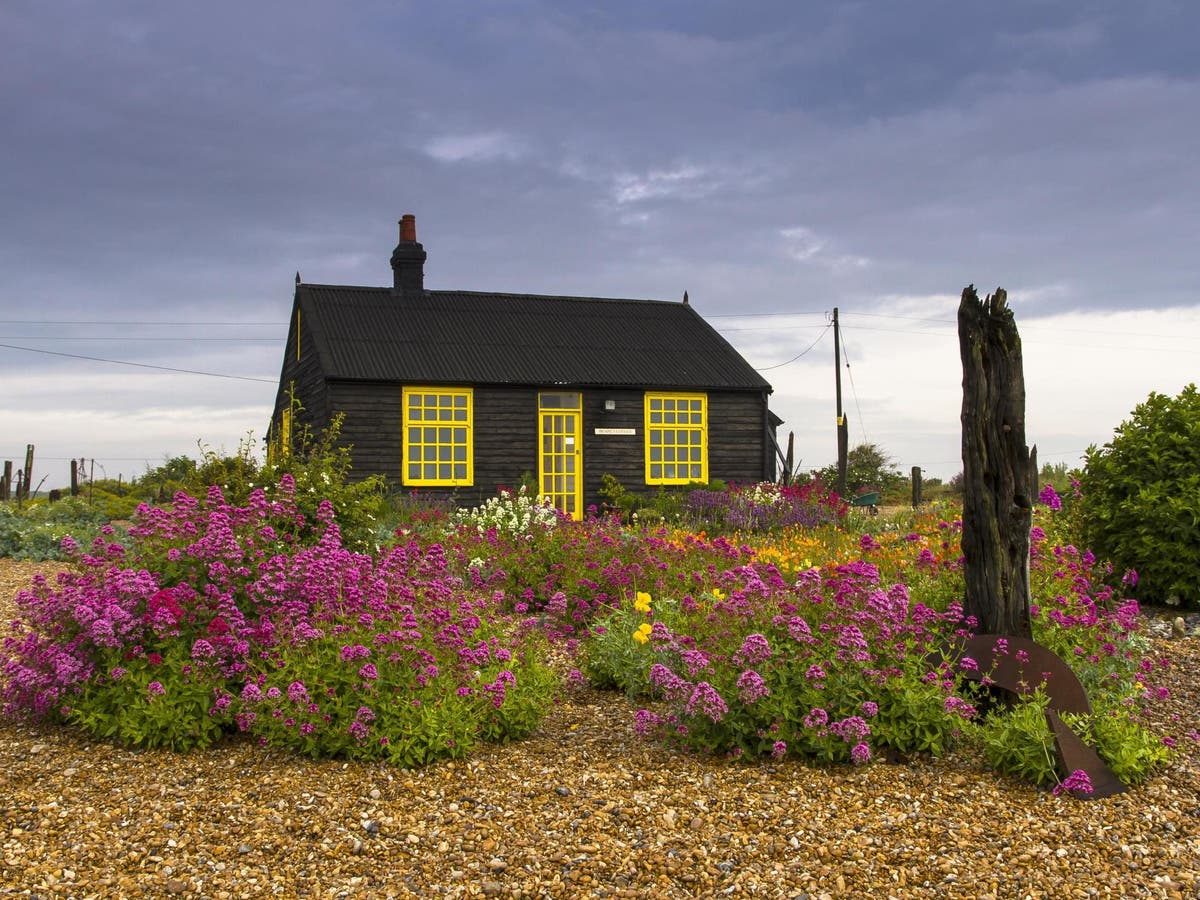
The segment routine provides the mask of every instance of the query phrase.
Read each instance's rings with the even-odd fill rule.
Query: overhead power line
[[[800,359],[813,349],[833,325],[828,324],[811,344],[798,354],[792,358],[784,362],[766,367],[756,368],[756,371],[763,372],[777,369],[790,364]]]
[[[91,361],[179,373],[205,376],[272,384],[276,383],[276,379],[270,379],[208,372],[104,358],[5,344],[0,344],[0,348],[10,349],[82,360]]]

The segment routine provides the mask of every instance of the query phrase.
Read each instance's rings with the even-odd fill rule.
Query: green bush
[[[1133,410],[1132,417],[1117,427],[1113,439],[1102,447],[1089,446],[1079,481],[1084,500],[1082,513],[1085,538],[1097,555],[1110,559],[1118,569],[1135,569],[1140,577],[1139,596],[1154,602],[1179,604],[1200,609],[1200,451],[1200,394],[1192,383],[1175,398],[1155,393]]]
[[[108,517],[79,497],[70,497],[51,504],[38,499],[21,510],[10,504],[0,505],[0,557],[38,561],[59,560],[66,558],[61,549],[62,538],[70,535],[80,544],[87,547],[108,521]]]

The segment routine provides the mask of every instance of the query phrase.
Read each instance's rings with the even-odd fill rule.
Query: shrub
[[[92,735],[141,746],[204,747],[234,728],[256,733],[267,742],[314,755],[377,757],[408,766],[467,752],[477,740],[504,741],[527,736],[547,710],[558,681],[546,666],[544,641],[506,611],[502,593],[470,590],[450,570],[441,545],[397,544],[376,560],[343,547],[331,504],[324,502],[311,523],[298,510],[292,476],[283,476],[274,501],[255,488],[245,506],[232,505],[215,486],[203,501],[180,494],[170,509],[143,507],[130,531],[129,548],[101,536],[85,554],[65,541],[78,566],[51,582],[40,576],[16,598],[23,618],[5,644],[1,696],[5,713],[74,723]]]
[[[1140,577],[1139,594],[1160,603],[1178,603],[1200,609],[1200,517],[1200,393],[1192,383],[1175,398],[1155,393],[1135,408],[1130,418],[1116,428],[1113,439],[1102,447],[1089,446],[1079,480],[1084,499],[1083,524],[1088,543],[1100,556],[1111,559],[1119,569],[1135,569]]]

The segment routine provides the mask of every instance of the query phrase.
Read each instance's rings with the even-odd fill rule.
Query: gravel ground
[[[137,752],[92,742],[75,732],[0,721],[0,896],[83,897],[709,897],[915,897],[977,898],[1200,897],[1200,747],[1190,741],[1171,768],[1141,788],[1096,802],[1056,797],[990,774],[964,753],[933,761],[826,771],[796,763],[739,765],[670,752],[637,739],[628,707],[620,696],[584,691],[565,697],[533,740],[486,750],[471,759],[408,772],[381,765],[307,760],[266,752],[241,739],[204,753]],[[1156,649],[1174,659],[1173,699],[1163,714],[1194,728],[1200,703],[1200,640],[1156,641]],[[0,560],[0,621],[12,618],[11,596],[38,566]]]

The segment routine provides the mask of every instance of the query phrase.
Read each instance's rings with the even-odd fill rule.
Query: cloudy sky
[[[97,460],[97,476],[137,475],[168,457],[262,439],[278,376],[295,271],[308,282],[387,285],[400,214],[416,214],[429,287],[676,300],[683,294],[774,384],[773,409],[786,420],[803,467],[825,466],[836,458],[832,310],[838,306],[845,345],[843,384],[851,443],[876,442],[902,467],[945,478],[960,470],[961,376],[954,312],[963,286],[1008,289],[1024,346],[1029,438],[1043,461],[1076,463],[1088,444],[1102,444],[1151,390],[1173,395],[1200,376],[1200,56],[1200,5],[1179,2],[846,2],[646,0],[404,3],[4,0],[0,23],[0,459],[19,461],[36,445],[35,483],[64,484],[72,456]]]

